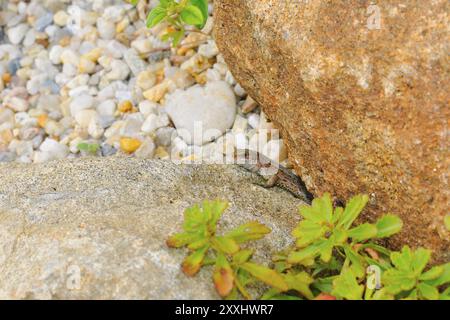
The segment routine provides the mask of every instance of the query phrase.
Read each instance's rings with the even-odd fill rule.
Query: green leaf
[[[162,8],[166,8],[170,6],[170,4],[171,4],[175,1],[171,0],[160,0],[160,2],[159,6],[164,7]]]
[[[417,289],[421,297],[422,297],[428,300],[438,300],[439,298],[439,293],[438,289],[425,283],[420,283],[417,285]]]
[[[202,12],[203,20],[202,24],[195,25],[197,26],[197,28],[202,29],[206,23],[207,20],[209,15],[208,10],[208,1],[206,0],[191,0],[190,3],[194,6],[198,8]]]
[[[318,252],[322,261],[327,263],[331,260],[334,243],[333,238],[329,238],[331,239],[325,240],[323,241],[320,246]]]
[[[289,286],[289,290],[294,290],[298,292],[303,296],[308,299],[313,299],[314,297],[313,293],[311,291],[309,286],[314,282],[314,280],[308,273],[304,272],[300,272],[300,273],[294,275],[289,273],[284,276],[285,281],[288,286]]]
[[[328,230],[330,229],[325,226],[318,224],[310,220],[302,220],[298,225],[292,232],[292,235],[297,238],[296,245],[299,247],[303,247],[308,245],[318,239],[323,237]]]
[[[389,214],[380,218],[376,223],[377,233],[377,237],[380,238],[389,237],[397,233],[402,229],[403,223],[401,219],[398,216]]]
[[[182,247],[190,243],[198,241],[202,239],[204,239],[201,235],[190,233],[177,233],[179,234],[172,235],[166,242],[167,246],[170,247],[177,248]]]
[[[300,206],[299,209],[301,215],[306,219],[319,224],[329,222],[327,223],[331,223],[332,217],[332,210],[333,212],[331,197],[329,193],[325,193],[321,198],[315,198],[312,202],[311,206]]]
[[[185,259],[182,264],[182,270],[186,275],[190,276],[194,276],[200,269],[202,265],[202,263],[208,249],[207,245],[206,247],[202,248],[199,249],[187,257]]]
[[[444,272],[444,266],[435,266],[426,272],[422,274],[419,278],[419,280],[433,280],[437,278],[443,274]]]
[[[332,295],[340,297],[349,300],[361,300],[364,290],[364,285],[359,285],[353,272],[349,269],[344,269],[341,273],[333,282],[333,289],[331,293]]]
[[[253,250],[248,249],[246,250],[242,250],[233,255],[233,263],[237,265],[243,264],[244,263],[248,261],[251,257],[253,253]]]
[[[77,148],[81,151],[89,152],[89,153],[93,154],[97,153],[98,149],[100,148],[99,144],[93,143],[88,143],[82,142],[84,143],[79,143],[77,146]]]
[[[234,275],[232,270],[224,254],[218,253],[215,268],[213,275],[213,281],[215,285],[216,289],[220,296],[224,297],[228,296],[231,292],[234,286]]]
[[[412,268],[417,276],[420,275],[428,263],[430,259],[431,255],[431,250],[424,249],[422,248],[418,248],[414,253],[414,258],[412,264]]]
[[[410,271],[411,266],[413,258],[413,254],[409,246],[404,246],[401,252],[392,252],[390,256],[392,262],[397,269],[401,270]]]
[[[350,200],[347,204],[342,215],[342,219],[339,222],[337,226],[339,227],[343,227],[344,229],[348,229],[359,215],[361,213],[368,201],[368,196],[366,195],[357,195],[350,199]]]
[[[199,227],[203,225],[204,227],[206,224],[206,217],[203,213],[203,212],[198,205],[195,205],[186,209],[185,210],[184,214],[184,218],[183,229],[187,232],[199,233]]]
[[[255,221],[256,222],[250,222],[240,226],[231,231],[226,234],[226,237],[234,239],[238,243],[243,243],[251,240],[255,240],[263,238],[267,234],[271,232],[269,228],[264,225],[260,223]]]
[[[332,219],[332,223],[335,224],[342,219],[343,214],[344,210],[344,208],[340,207],[336,207],[334,211],[333,217]]]
[[[204,201],[203,203],[203,207],[205,211],[206,209],[209,213],[210,218],[209,223],[210,230],[216,231],[216,227],[217,223],[226,209],[227,209],[229,205],[227,201],[216,200],[214,201]]]
[[[447,264],[442,265],[443,271],[436,279],[429,280],[425,279],[421,279],[423,280],[428,284],[434,286],[439,286],[447,284],[450,284],[450,263],[445,263]],[[423,276],[425,275],[433,269],[430,269],[430,270],[422,275]]]
[[[351,267],[351,269],[354,273],[356,277],[360,279],[364,278],[366,271],[366,265],[363,258],[355,251],[349,246],[345,246],[344,249],[347,258],[351,263],[350,269]]]
[[[358,242],[373,238],[377,235],[377,228],[375,225],[367,223],[363,223],[365,224],[358,225],[357,227],[353,228],[348,231],[348,235],[354,242]]]
[[[201,10],[197,7],[193,5],[188,5],[181,11],[180,16],[183,22],[189,25],[194,25],[192,26],[198,25],[202,25],[204,20],[204,18]]]
[[[268,285],[273,287],[282,291],[288,291],[288,286],[284,280],[282,276],[275,271],[271,269],[254,263],[247,262],[241,265],[241,267],[244,270],[250,273],[252,276]]]
[[[214,247],[217,250],[226,254],[233,254],[239,251],[239,246],[236,242],[236,241],[228,237],[225,237],[222,236],[218,237],[212,238],[211,243]]]
[[[289,254],[287,261],[290,263],[294,264],[299,263],[303,263],[303,262],[316,257],[318,253],[321,248],[321,246],[325,240],[321,241],[319,241],[315,243],[297,251],[294,251]]]
[[[158,24],[167,17],[167,9],[161,6],[156,6],[148,15],[146,24],[148,28],[152,28]]]

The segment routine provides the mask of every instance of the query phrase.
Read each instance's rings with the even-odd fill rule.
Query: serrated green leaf
[[[167,9],[161,6],[157,6],[148,14],[146,24],[148,28],[152,28],[158,24],[162,21],[167,17]]]
[[[180,16],[183,22],[189,25],[193,25],[194,26],[198,25],[202,25],[204,20],[202,12],[199,8],[193,5],[188,5],[181,11]]]
[[[332,219],[332,213],[333,209],[332,204],[331,197],[329,193],[325,193],[321,198],[315,198],[312,202],[311,206],[300,206],[299,209],[300,214],[304,217],[305,220],[309,220],[315,222],[319,224],[326,223],[331,223]]]
[[[337,224],[337,222],[341,220],[343,215],[344,209],[345,208],[340,207],[336,207],[334,210],[332,221],[333,224]]]
[[[285,275],[284,277],[285,281],[289,288],[289,290],[294,290],[298,292],[303,296],[308,299],[312,299],[315,297],[314,296],[309,286],[314,282],[314,280],[308,273],[304,272],[300,272],[296,274],[295,275],[290,273]]]
[[[414,253],[414,257],[412,263],[412,268],[416,275],[419,276],[422,272],[428,263],[431,257],[431,250],[424,249],[422,248],[418,248]]]
[[[376,223],[377,233],[377,237],[380,238],[389,237],[397,233],[402,229],[403,223],[401,219],[397,216],[389,214],[380,218]]]
[[[244,270],[250,273],[252,276],[268,285],[273,287],[282,291],[288,291],[288,286],[281,275],[276,272],[276,271],[266,267],[256,264],[250,262],[247,262],[241,265],[241,267]]]
[[[338,222],[337,226],[342,228],[347,229],[351,226],[355,219],[357,218],[364,208],[368,201],[368,196],[366,195],[359,195],[352,197],[348,203],[347,203],[343,213],[342,214],[342,219]]]
[[[355,251],[349,246],[344,246],[344,251],[348,260],[351,262],[350,268],[354,273],[356,277],[360,279],[364,278],[364,277],[366,273],[366,265],[363,258]]]
[[[426,272],[421,275],[420,274],[419,280],[433,280],[437,278],[443,274],[444,272],[444,266],[435,266]]]
[[[208,249],[208,247],[204,247],[197,250],[187,257],[184,260],[182,264],[182,270],[186,275],[190,276],[194,276],[200,269],[202,265],[202,263]]]
[[[434,286],[440,286],[448,284],[450,284],[450,263],[446,263],[446,264],[440,266],[443,268],[443,272],[435,279],[429,280],[422,279],[428,284]],[[423,274],[424,275],[427,273]]]
[[[211,239],[211,243],[215,249],[226,254],[230,254],[230,255],[234,254],[239,251],[240,248],[236,241],[230,238],[222,236],[220,236]]]
[[[411,250],[408,246],[404,246],[401,251],[402,252],[392,252],[390,256],[392,262],[397,269],[406,271],[410,271],[412,263],[413,258],[413,254]]]
[[[361,300],[364,290],[364,285],[359,285],[353,272],[349,269],[344,269],[341,273],[333,282],[333,289],[331,293],[332,295],[340,297],[349,300]]]
[[[297,238],[296,245],[299,247],[303,247],[311,243],[320,238],[322,238],[329,229],[327,226],[318,224],[310,220],[302,220],[294,230],[292,231],[292,235]]]
[[[323,241],[320,246],[319,249],[318,253],[322,261],[327,263],[331,260],[333,248],[334,246],[333,238],[330,238],[330,239]]]
[[[238,243],[243,243],[251,240],[255,240],[263,238],[267,234],[271,232],[269,228],[264,225],[260,223],[255,221],[256,222],[250,222],[240,226],[231,231],[226,234],[226,237],[234,239]]]
[[[206,221],[205,217],[202,211],[198,205],[195,205],[184,210],[184,218],[183,229],[187,232],[199,232],[199,226],[204,225],[205,227]]]
[[[329,293],[332,291],[333,287],[333,281],[339,276],[330,276],[332,277],[321,278],[315,279],[311,286],[321,292],[325,293]]]
[[[417,289],[420,296],[428,300],[438,300],[439,298],[439,293],[438,289],[425,283],[420,283],[417,285]]]
[[[354,242],[358,242],[366,240],[373,238],[377,235],[377,228],[375,225],[367,223],[363,223],[365,224],[358,225],[357,227],[353,228],[348,231],[348,235]]]
[[[388,269],[383,273],[382,278],[382,282],[384,285],[387,292],[393,294],[397,294],[403,291],[407,291],[413,289],[416,283],[416,280],[412,274],[406,271],[402,271],[397,269]]]

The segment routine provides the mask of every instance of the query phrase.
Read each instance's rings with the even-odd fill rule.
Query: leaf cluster
[[[365,195],[358,195],[350,199],[345,207],[333,207],[331,196],[325,193],[322,197],[313,200],[310,206],[306,205],[299,208],[302,219],[292,233],[296,241],[295,246],[273,256],[271,268],[257,264],[250,260],[254,251],[240,247],[246,242],[263,238],[271,230],[258,222],[251,222],[238,227],[222,235],[216,235],[217,225],[228,204],[222,201],[204,201],[202,207],[196,206],[186,209],[183,227],[184,231],[169,238],[167,244],[171,247],[187,247],[191,252],[182,265],[183,272],[191,276],[195,275],[203,265],[214,264],[213,280],[218,293],[223,297],[236,299],[240,295],[247,299],[252,299],[247,287],[257,281],[261,282],[270,287],[261,299],[313,299],[328,300],[332,299],[367,300],[392,299],[450,299],[450,263],[427,268],[431,258],[431,251],[421,248],[414,250],[405,245],[400,252],[392,252],[377,243],[378,239],[389,237],[399,232],[402,227],[402,221],[395,215],[387,214],[378,219],[375,223],[354,224],[366,205],[369,198]]]
[[[166,22],[170,26],[167,31],[162,37],[163,42],[172,39],[172,44],[175,48],[184,36],[186,31],[185,26],[193,26],[198,29],[202,29],[205,25],[208,18],[208,0],[160,0],[159,4],[151,10],[147,17],[146,23],[147,27],[151,28],[161,23]],[[132,0],[130,1],[134,6],[140,1],[138,0]]]

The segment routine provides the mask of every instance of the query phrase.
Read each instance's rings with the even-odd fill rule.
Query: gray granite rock
[[[283,190],[275,188],[269,190],[255,185],[259,178],[235,166],[177,165],[168,161],[147,161],[128,158],[113,157],[54,161],[45,164],[23,165],[17,163],[0,165],[0,272],[0,299],[11,299],[214,299],[218,298],[211,280],[211,269],[202,270],[194,279],[181,274],[180,265],[186,251],[166,248],[165,241],[169,234],[180,231],[184,209],[204,199],[224,198],[230,201],[230,207],[224,216],[220,229],[227,230],[244,222],[258,220],[274,230],[269,236],[255,244],[257,251],[256,260],[268,261],[270,254],[290,244],[290,231],[299,219],[296,208],[302,203]]]

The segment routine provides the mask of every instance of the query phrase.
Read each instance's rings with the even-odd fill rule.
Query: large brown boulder
[[[450,6],[448,0],[420,1],[383,0],[374,6],[367,0],[305,0],[291,1],[215,0],[216,41],[234,76],[253,98],[262,105],[265,112],[281,131],[288,145],[291,159],[298,173],[315,195],[328,191],[343,200],[358,192],[371,194],[371,204],[365,218],[370,220],[387,211],[400,215],[405,223],[404,230],[393,242],[394,246],[405,243],[415,246],[424,246],[434,249],[442,260],[449,260],[449,235],[444,226],[444,216],[450,212],[448,179],[450,161],[448,133],[449,113],[449,18]]]

